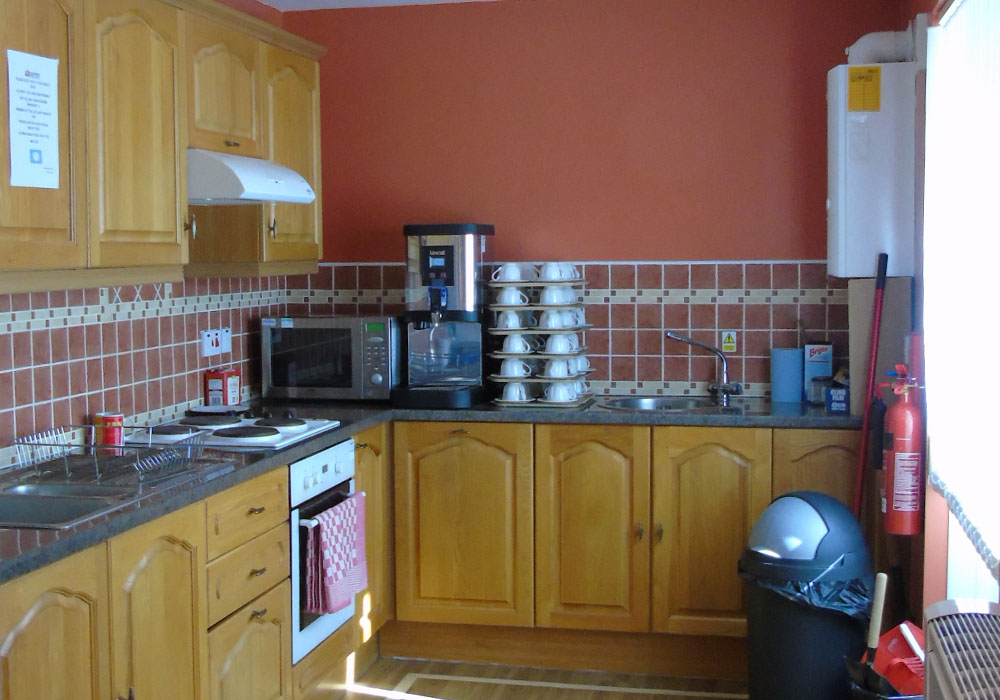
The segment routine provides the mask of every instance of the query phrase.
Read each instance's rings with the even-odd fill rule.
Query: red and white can
[[[119,446],[123,445],[123,429],[124,417],[123,413],[107,412],[94,413],[94,420],[95,432],[94,439],[96,445],[105,446]]]

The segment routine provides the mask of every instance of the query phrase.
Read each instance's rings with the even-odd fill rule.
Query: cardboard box
[[[224,369],[210,369],[205,372],[205,404],[210,406],[229,405],[236,405],[240,403],[240,373],[238,369],[232,368]]]
[[[833,373],[833,344],[806,344],[804,348],[803,373],[803,383],[805,395],[810,397],[810,388],[813,378],[818,377],[830,378]]]

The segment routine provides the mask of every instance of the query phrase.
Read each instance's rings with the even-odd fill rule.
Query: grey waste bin
[[[826,494],[801,490],[777,497],[755,523],[738,566],[739,574],[751,583],[747,588],[749,700],[840,700],[849,696],[849,682],[843,657],[860,658],[865,648],[865,629],[870,612],[874,582],[869,552],[860,526],[848,507]]]

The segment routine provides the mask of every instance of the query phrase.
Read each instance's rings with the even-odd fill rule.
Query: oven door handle
[[[300,518],[298,522],[300,527],[304,527],[308,529],[312,529],[319,525],[318,519],[312,518]],[[360,494],[364,495],[366,493],[363,491],[359,491]]]

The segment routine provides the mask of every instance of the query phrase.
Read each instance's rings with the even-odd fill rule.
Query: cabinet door
[[[268,45],[265,49],[265,74],[267,138],[266,157],[292,169],[307,179],[317,197],[312,204],[272,204],[267,209],[268,230],[264,239],[264,261],[301,260],[315,260],[320,257],[322,243],[320,171],[319,84],[318,63],[283,49]]]
[[[653,522],[653,631],[680,634],[744,636],[746,628],[742,581],[737,574],[737,561],[747,542],[750,528],[770,501],[771,471],[770,429],[663,427],[654,429]]]
[[[358,596],[356,606],[361,628],[361,643],[366,642],[388,620],[392,619],[394,614],[393,578],[392,507],[392,477],[390,455],[388,449],[388,424],[384,423],[355,435],[355,489],[365,493],[366,513],[366,554],[368,573],[368,589]]]
[[[81,0],[5,0],[0,5],[0,45],[7,49],[58,59],[57,119],[58,123],[58,189],[11,186],[10,124],[6,98],[0,114],[0,266],[4,270],[85,268],[87,252],[85,132],[85,59],[83,51],[86,28]],[[0,70],[0,92],[5,98],[9,95],[7,55],[5,50]]]
[[[261,128],[261,43],[254,38],[233,29],[193,14],[187,14],[189,146],[247,156],[258,156]]]
[[[186,113],[182,106],[186,80],[180,10],[154,0],[94,0],[89,6],[88,23],[93,40],[88,46],[89,80],[89,139],[91,162],[90,260],[93,267],[123,267],[141,265],[178,265],[185,262],[187,253],[182,219],[186,206]]]
[[[850,508],[853,504],[860,432],[856,430],[827,430],[775,429],[773,436],[773,451],[774,459],[772,492],[775,497],[794,490],[815,490],[834,496]]]
[[[210,700],[292,700],[291,627],[291,589],[289,580],[285,579],[282,583],[253,601],[213,628],[208,636],[211,685]]]
[[[208,683],[207,664],[205,567],[206,531],[204,502],[181,509],[109,540],[111,604],[112,691],[115,696],[128,697],[131,687],[136,697],[145,700],[207,699]]]
[[[101,544],[17,579],[0,587],[0,679],[0,696],[7,700],[35,700],[41,698],[71,698],[85,700],[103,700],[110,695],[106,655],[108,641],[106,548]]]
[[[579,425],[537,425],[536,430],[536,620],[538,626],[630,631],[647,631],[649,627],[649,553],[650,433],[647,427]]]
[[[491,423],[395,422],[396,568],[397,617],[402,620],[524,626],[533,625],[532,430],[530,425]]]

